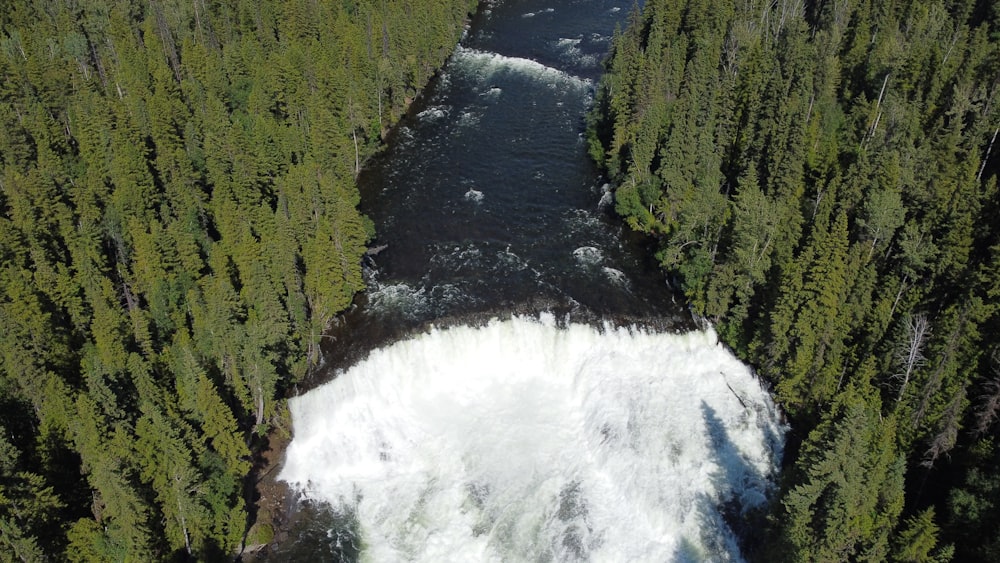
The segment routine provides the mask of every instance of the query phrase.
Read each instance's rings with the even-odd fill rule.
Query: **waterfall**
[[[740,513],[765,502],[781,455],[784,430],[777,410],[751,370],[720,345],[712,331],[677,334],[559,322],[550,315],[493,321],[483,326],[462,326],[431,330],[377,350],[332,381],[290,401],[294,433],[280,476],[305,498],[328,504],[334,512],[356,523],[363,561],[741,561],[735,538],[722,516],[723,506]]]

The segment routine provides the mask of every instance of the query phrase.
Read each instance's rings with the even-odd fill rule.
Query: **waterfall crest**
[[[742,511],[763,503],[780,458],[784,431],[776,408],[751,371],[719,344],[713,331],[677,335],[570,323],[561,327],[550,314],[537,319],[518,317],[481,326],[435,329],[378,350],[334,380],[290,401],[294,433],[280,477],[306,498],[321,501],[356,522],[364,559],[376,561],[602,561],[741,560],[734,537],[721,516],[722,506]]]

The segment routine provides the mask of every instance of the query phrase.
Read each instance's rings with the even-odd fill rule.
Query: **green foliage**
[[[995,436],[981,440],[971,447],[961,460],[966,467],[961,480],[949,493],[946,503],[946,525],[951,537],[955,538],[956,559],[964,561],[995,561],[1000,554],[1000,477],[995,469],[1000,461],[1000,450]]]
[[[0,561],[45,561],[45,553],[39,544],[40,540],[51,539],[52,530],[47,527],[63,506],[52,487],[47,484],[42,476],[18,469],[22,466],[21,453],[7,438],[7,430],[0,425],[0,553]]]
[[[302,0],[243,3],[104,1],[57,3],[14,0],[0,11],[0,386],[4,404],[24,415],[9,439],[0,435],[0,560],[147,561],[235,552],[247,527],[242,483],[250,469],[250,435],[271,429],[283,394],[318,361],[319,337],[362,288],[361,260],[372,224],[359,214],[355,175],[420,88],[452,50],[473,3],[463,0],[320,2]]]
[[[849,388],[840,394],[815,430],[809,435],[796,462],[793,479],[799,482],[783,496],[785,540],[788,544],[782,558],[789,561],[805,561],[884,560],[888,554],[890,533],[903,506],[903,461],[895,446],[895,420],[881,418],[878,404],[867,403],[863,397],[872,393]]]
[[[935,522],[935,509],[931,507],[904,521],[903,527],[895,541],[895,549],[892,557],[894,561],[918,563],[950,560],[953,555],[954,549],[950,546],[940,549],[936,549],[938,541],[937,537],[939,528]]]
[[[792,559],[864,559],[935,560],[949,556],[948,543],[961,532],[948,522],[975,521],[964,482],[973,476],[997,476],[999,469],[972,455],[973,464],[949,470],[950,456],[977,447],[981,435],[994,430],[1000,403],[995,365],[985,356],[998,345],[997,178],[996,130],[1000,121],[1000,29],[997,10],[980,2],[897,1],[740,3],[649,0],[616,37],[590,120],[590,152],[616,183],[616,208],[630,226],[656,238],[661,266],[679,280],[693,310],[714,322],[727,343],[758,367],[805,440],[795,470],[786,475],[774,533]],[[864,468],[881,467],[886,455],[893,460],[881,479],[901,496],[902,477],[935,479],[958,495],[950,512],[940,496],[917,493],[925,487],[912,485],[905,504],[877,510],[868,501],[883,485],[863,489]],[[837,467],[821,453],[854,450],[854,465]],[[956,556],[969,556],[961,542],[956,542]],[[941,514],[940,534],[932,514]],[[973,423],[977,435],[962,431]]]

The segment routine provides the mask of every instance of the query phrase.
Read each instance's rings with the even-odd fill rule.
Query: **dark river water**
[[[681,326],[686,318],[642,243],[614,215],[607,185],[586,153],[585,120],[615,27],[623,24],[632,5],[629,0],[513,0],[483,5],[451,59],[389,138],[386,150],[368,164],[360,179],[363,212],[374,220],[379,235],[373,246],[386,248],[370,260],[370,289],[327,341],[327,359],[333,369],[367,352],[373,344],[397,338],[429,322],[446,324],[511,312],[557,311],[575,320],[655,323],[661,326]]]
[[[490,318],[514,319],[514,324],[449,331],[449,349],[393,355],[383,372],[433,359],[393,384],[373,375],[375,391],[354,389],[323,401],[365,406],[343,421],[329,422],[324,407],[292,405],[295,435],[284,477],[316,498],[348,506],[334,511],[323,502],[301,504],[295,528],[270,559],[316,561],[365,560],[435,560],[436,529],[452,529],[447,510],[427,507],[457,494],[476,516],[462,551],[449,544],[445,560],[468,560],[468,553],[502,553],[490,560],[607,560],[602,549],[617,550],[609,536],[621,536],[627,545],[649,545],[633,555],[640,560],[654,553],[674,554],[666,559],[689,560],[736,550],[730,533],[707,537],[696,522],[722,518],[698,504],[715,494],[722,503],[733,492],[696,493],[669,503],[689,511],[663,520],[665,529],[694,530],[667,543],[662,532],[650,533],[654,539],[630,539],[631,530],[603,531],[600,518],[621,523],[636,511],[620,499],[632,493],[601,489],[611,482],[639,481],[636,503],[678,493],[677,482],[642,488],[668,473],[662,461],[712,445],[729,456],[690,453],[692,466],[677,473],[696,477],[721,466],[761,499],[781,440],[773,407],[764,393],[753,419],[730,394],[737,376],[746,380],[751,395],[756,379],[717,345],[713,334],[643,344],[630,332],[605,340],[577,325],[638,326],[661,335],[695,328],[642,246],[613,215],[607,186],[586,154],[585,119],[616,26],[624,25],[632,0],[509,0],[483,4],[454,54],[361,175],[362,210],[375,221],[381,251],[366,263],[369,289],[324,340],[325,364],[306,385],[313,388],[333,378],[365,382],[369,376],[345,370],[376,351],[438,327],[485,327]],[[492,468],[443,473],[410,457],[395,474],[386,468],[428,436],[406,437],[402,434],[432,419],[430,434],[448,435],[461,426],[453,441],[464,444],[470,432],[484,435],[563,407],[559,420],[526,423],[520,441],[528,443],[566,420],[580,420],[581,435],[516,451],[538,450],[545,459],[578,456],[624,460],[609,436],[650,436],[651,450],[640,452],[622,477],[608,478],[609,468],[584,469],[571,462],[517,489],[519,478],[495,478]],[[487,380],[498,388],[462,389],[465,370],[488,372],[510,354],[533,358],[535,342],[548,340],[535,363],[546,367],[503,407],[504,383],[534,369],[529,366]],[[291,466],[333,466],[375,442],[375,457],[352,485],[355,499],[318,493],[322,478]],[[367,538],[358,530],[363,500],[406,498],[408,488],[382,490],[382,484],[421,472],[420,493],[398,524],[387,507],[376,508]],[[676,346],[679,360],[663,360],[667,372],[676,364],[691,367],[673,383],[641,379],[653,371],[644,361]],[[554,499],[552,509],[521,507],[536,525],[506,519],[505,482],[519,499]],[[510,455],[468,444],[437,452],[431,466],[462,458],[510,460]],[[710,437],[691,445],[657,442],[668,422],[649,413],[702,424],[676,433]],[[691,378],[707,381],[731,373],[728,389],[719,382],[702,398],[683,398]],[[745,454],[726,440],[731,417],[739,432],[752,432],[759,449]],[[322,423],[375,436],[358,443],[326,441],[333,430],[316,430]],[[529,545],[553,545],[530,552],[496,551],[498,544],[515,545],[522,526],[534,531]],[[440,385],[441,391],[425,401],[440,408],[393,423],[391,413],[408,410]],[[414,380],[422,381],[415,392],[379,415],[378,396],[397,395]],[[568,386],[547,390],[564,358],[583,358],[567,377]],[[623,405],[610,404],[600,393],[571,398],[590,386],[617,388]],[[464,355],[473,345],[472,367],[442,368],[445,357]],[[491,409],[500,403],[494,422],[463,418],[471,409]],[[675,396],[679,406],[648,403],[651,396]],[[618,378],[625,362],[635,367],[635,380]],[[540,406],[515,413],[512,424],[500,420],[538,400]],[[525,460],[534,475],[549,463]],[[324,434],[319,445],[302,445],[313,434]],[[505,433],[485,441],[502,444],[513,439]],[[383,526],[394,531],[380,540],[373,539]],[[634,345],[636,360],[618,357]],[[516,320],[542,316],[542,326]],[[555,530],[552,542],[537,530]],[[572,323],[577,331],[551,332]],[[331,483],[346,483],[347,477],[330,476]],[[389,471],[374,484],[367,477]],[[648,466],[648,476],[630,468]],[[487,406],[472,406],[483,395]],[[648,390],[666,384],[659,394]],[[497,352],[488,343],[502,342]]]

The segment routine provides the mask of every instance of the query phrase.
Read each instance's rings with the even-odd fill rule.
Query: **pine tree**
[[[853,385],[837,396],[831,409],[808,438],[796,463],[796,483],[781,500],[784,508],[783,525],[785,546],[782,557],[792,561],[884,560],[889,554],[890,533],[903,506],[903,483],[904,463],[895,446],[895,420],[881,418],[880,405],[864,398],[871,391],[854,389]]]

